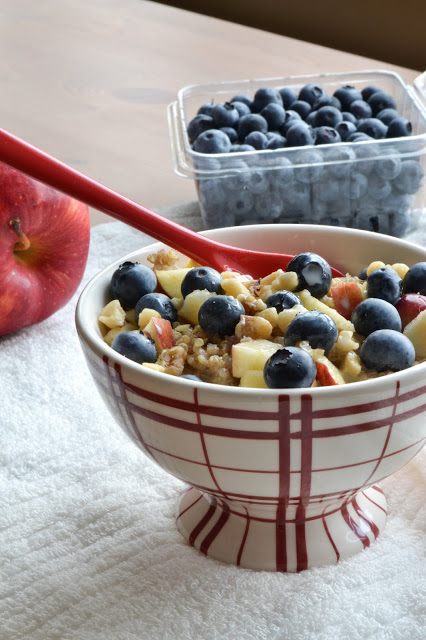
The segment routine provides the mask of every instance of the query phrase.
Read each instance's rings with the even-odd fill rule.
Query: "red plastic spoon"
[[[117,193],[70,167],[44,152],[4,130],[0,128],[0,161],[19,171],[135,228],[204,265],[211,266],[219,271],[232,270],[245,274],[250,274],[253,278],[263,277],[280,268],[285,269],[293,255],[267,253],[243,249],[220,243],[186,228]],[[333,276],[344,275],[332,267]]]

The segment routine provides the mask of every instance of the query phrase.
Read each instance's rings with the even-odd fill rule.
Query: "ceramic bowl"
[[[336,562],[370,546],[382,531],[386,518],[386,499],[378,483],[405,465],[422,447],[426,434],[426,363],[369,381],[324,388],[267,390],[227,387],[181,379],[144,368],[118,354],[103,341],[96,317],[109,299],[108,287],[113,271],[125,260],[146,262],[146,256],[162,247],[156,243],[123,257],[94,277],[81,294],[76,311],[76,324],[84,354],[96,385],[118,424],[150,459],[187,484],[177,504],[177,525],[189,544],[212,558],[247,568],[276,571],[297,571]],[[302,225],[253,225],[205,232],[217,240],[243,247],[295,254],[313,250],[341,270],[356,274],[371,261],[414,263],[426,260],[426,249],[386,235],[334,227]]]

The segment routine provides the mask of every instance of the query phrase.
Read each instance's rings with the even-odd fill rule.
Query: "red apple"
[[[336,311],[346,319],[350,320],[353,311],[358,304],[363,301],[363,295],[359,284],[355,281],[345,281],[339,283],[336,285],[331,287],[331,294]]]
[[[316,360],[316,364],[317,372],[316,379],[320,386],[328,386],[345,384],[345,380],[337,367],[329,360],[325,356],[321,356]]]
[[[151,337],[155,344],[156,350],[158,355],[165,349],[169,349],[175,345],[175,341],[171,324],[168,319],[152,317],[146,327],[144,328],[143,333],[148,336]]]
[[[81,280],[86,264],[90,237],[89,214],[87,206],[35,181],[0,163],[0,336],[44,320],[63,306],[75,292]]]
[[[403,328],[408,324],[421,312],[426,309],[426,296],[415,293],[407,293],[401,297],[401,298],[395,306],[401,318],[402,328]]]

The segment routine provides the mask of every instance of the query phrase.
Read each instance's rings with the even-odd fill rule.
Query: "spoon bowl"
[[[99,183],[3,129],[0,129],[0,161],[25,174],[137,229],[177,250],[201,264],[212,267],[220,271],[230,270],[260,278],[278,269],[285,269],[293,256],[286,254],[247,250],[225,244],[201,235],[158,214]],[[343,275],[339,270],[331,266],[334,277]]]

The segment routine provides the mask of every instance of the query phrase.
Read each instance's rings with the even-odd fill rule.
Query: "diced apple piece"
[[[116,299],[111,301],[103,308],[99,317],[99,321],[104,325],[110,329],[124,326],[126,319],[126,314],[120,304],[119,300]]]
[[[206,289],[202,290],[195,290],[187,295],[184,300],[183,304],[179,311],[179,315],[189,322],[194,326],[198,324],[198,313],[200,308],[204,301],[213,296],[217,294]]]
[[[192,259],[188,259],[184,266],[185,268],[189,268],[189,269],[201,266],[199,263]]]
[[[246,371],[252,370],[263,371],[265,363],[271,355],[281,348],[281,345],[264,339],[251,340],[243,341],[232,346],[231,354],[232,356],[232,375],[240,379]]]
[[[345,380],[337,367],[325,356],[320,356],[315,362],[317,370],[317,374],[316,379],[321,386],[328,386],[345,384]]]
[[[139,315],[138,322],[139,329],[142,330],[148,325],[150,321],[153,317],[157,318],[161,318],[161,316],[159,312],[153,309],[147,308],[147,307],[143,309]]]
[[[298,292],[298,294],[303,304],[309,311],[316,310],[327,314],[334,320],[339,331],[347,330],[355,333],[355,329],[354,325],[335,310],[311,295],[309,291],[305,289],[305,290]]]
[[[413,343],[415,351],[416,359],[421,359],[426,358],[426,310],[422,310],[409,324],[408,323],[402,333]]]
[[[395,306],[401,318],[402,326],[403,328],[413,320],[418,314],[426,309],[426,296],[415,293],[407,293],[401,297],[401,298]]]
[[[257,388],[268,388],[264,380],[263,373],[263,369],[262,371],[256,370],[247,370],[243,375],[240,380],[240,387]]]
[[[161,318],[152,317],[143,332],[147,336],[151,337],[154,342],[158,356],[164,349],[169,349],[175,345],[175,341],[172,327],[170,321],[160,317]]]
[[[331,287],[331,297],[332,297],[335,309],[338,313],[348,320],[350,320],[352,313],[356,306],[364,300],[364,298],[359,284],[355,281],[343,281],[338,284]]]
[[[186,274],[190,271],[190,266],[185,268],[182,268],[166,270],[159,270],[155,271],[158,282],[166,294],[171,298],[177,298],[182,297],[181,286],[183,280]]]

